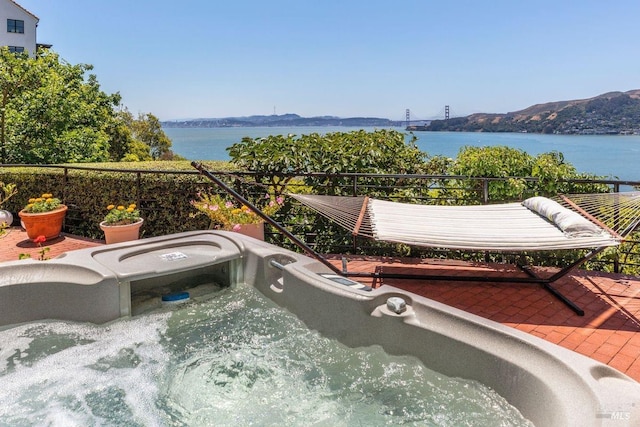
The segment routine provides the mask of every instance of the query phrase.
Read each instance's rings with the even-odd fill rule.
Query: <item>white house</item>
[[[8,46],[11,51],[19,52],[26,51],[33,55],[35,54],[37,46],[36,35],[36,30],[39,18],[34,15],[12,0],[0,0],[0,46]]]

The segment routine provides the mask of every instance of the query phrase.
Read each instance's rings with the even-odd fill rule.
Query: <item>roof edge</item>
[[[28,10],[19,4],[14,0],[9,0],[9,1],[22,10],[37,20],[38,23],[39,19],[36,15],[32,13]]]

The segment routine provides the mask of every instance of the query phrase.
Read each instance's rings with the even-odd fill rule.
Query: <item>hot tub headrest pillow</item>
[[[564,207],[552,200],[544,197],[537,196],[525,200],[521,203],[529,209],[546,218],[554,224],[561,230],[570,236],[581,237],[588,237],[602,234],[603,230],[579,214]]]

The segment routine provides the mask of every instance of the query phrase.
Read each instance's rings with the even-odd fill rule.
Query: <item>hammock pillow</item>
[[[587,237],[602,234],[603,230],[579,214],[564,207],[552,200],[544,197],[537,196],[525,200],[521,203],[529,209],[546,218],[554,224],[561,230],[571,236],[582,237]]]

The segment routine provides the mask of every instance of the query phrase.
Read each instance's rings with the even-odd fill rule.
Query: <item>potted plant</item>
[[[223,198],[218,194],[206,194],[198,193],[197,200],[192,200],[191,204],[196,208],[198,212],[190,215],[192,217],[199,215],[206,215],[210,220],[210,229],[220,229],[238,232],[264,241],[264,222],[262,218],[246,206],[239,206]],[[266,215],[270,216],[277,212],[283,204],[283,197],[276,197],[266,194],[265,197],[266,202],[265,206],[261,209]]]
[[[0,207],[13,196],[17,194],[16,185],[10,183],[6,184],[0,180]],[[0,236],[4,235],[6,228],[12,225],[13,221],[13,217],[12,213],[7,210],[0,209]]]
[[[67,210],[67,206],[61,203],[60,199],[54,197],[49,193],[44,193],[39,197],[29,199],[28,203],[18,214],[30,240],[35,240],[39,236],[43,236],[48,240],[58,237],[61,232],[63,223]]]
[[[135,204],[129,204],[128,206],[122,205],[111,205],[107,206],[108,213],[100,224],[100,228],[104,231],[106,244],[137,240],[139,237],[139,230],[143,223],[140,213]]]

